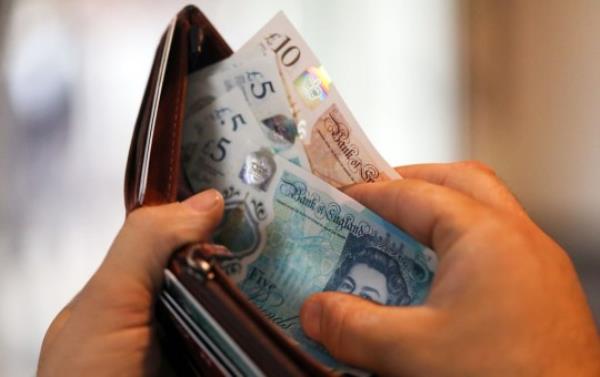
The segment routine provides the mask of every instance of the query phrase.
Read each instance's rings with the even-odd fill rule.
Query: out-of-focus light
[[[76,57],[73,51],[73,45],[68,31],[61,22],[60,18],[49,9],[38,9],[47,7],[40,4],[22,9],[17,7],[11,24],[16,25],[8,29],[7,55],[5,62],[8,97],[10,104],[19,126],[33,128],[29,131],[46,133],[45,128],[54,127],[58,124],[50,120],[63,118],[67,110],[71,90],[76,74]],[[23,22],[31,13],[44,14],[43,20]]]

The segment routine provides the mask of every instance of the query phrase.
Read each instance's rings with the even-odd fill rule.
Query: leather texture
[[[162,54],[167,43],[167,32],[160,40],[132,138],[125,178],[125,202],[128,212],[142,205],[152,205],[171,202],[177,199],[178,187],[181,180],[180,146],[187,88],[187,75],[191,71],[221,60],[231,55],[232,51],[207,18],[196,7],[188,6],[177,15],[169,54],[156,112],[156,118],[150,139],[148,136],[150,131],[153,99],[159,89],[158,80]],[[200,52],[196,48],[192,51],[190,32],[194,31],[194,40],[198,40],[198,34],[202,34],[202,38],[198,41]],[[148,160],[147,179],[143,175],[143,163]],[[140,196],[140,190],[145,186],[144,194]]]

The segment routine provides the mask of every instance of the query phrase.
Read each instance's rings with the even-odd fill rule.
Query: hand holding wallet
[[[133,136],[126,175],[125,194],[128,212],[140,206],[181,200],[210,186],[221,190],[226,200],[226,213],[214,240],[228,247],[228,251],[209,244],[190,245],[176,252],[165,274],[165,286],[156,309],[166,350],[176,366],[187,372],[221,375],[327,375],[332,368],[351,372],[304,336],[294,315],[305,296],[319,290],[338,290],[359,295],[387,305],[417,304],[425,298],[436,266],[433,252],[333,188],[355,183],[399,178],[370,145],[320,64],[284,16],[280,13],[230,59],[232,51],[201,12],[190,6],[179,13],[161,39]],[[356,283],[361,276],[374,272],[366,269],[375,260],[388,267],[378,287],[360,291]],[[276,98],[264,105],[268,93],[285,92],[290,106]],[[300,233],[301,237],[283,242],[280,238]]]

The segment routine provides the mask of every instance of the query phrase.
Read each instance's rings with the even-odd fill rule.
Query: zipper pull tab
[[[212,280],[215,276],[212,270],[212,265],[201,255],[199,255],[199,247],[192,247],[187,254],[186,259],[188,270],[197,278],[202,281],[205,280]]]

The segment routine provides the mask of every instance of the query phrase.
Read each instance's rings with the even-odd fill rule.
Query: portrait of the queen
[[[335,291],[353,294],[383,305],[406,305],[410,303],[411,299],[402,265],[399,259],[391,257],[377,242],[374,236],[367,235],[357,236],[349,234],[333,274],[325,286],[324,291]]]

